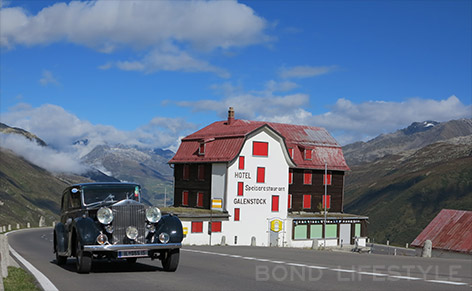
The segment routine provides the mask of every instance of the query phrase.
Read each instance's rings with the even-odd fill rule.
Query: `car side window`
[[[80,192],[76,193],[72,193],[70,196],[69,204],[69,208],[80,208],[81,205]]]
[[[67,193],[64,193],[62,201],[62,210],[64,211],[68,209],[69,207],[69,193],[65,192]]]

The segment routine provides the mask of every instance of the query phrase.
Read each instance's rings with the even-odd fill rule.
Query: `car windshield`
[[[115,202],[120,201],[126,199],[131,199],[139,201],[140,191],[140,187],[136,185],[87,185],[82,187],[83,191],[84,203],[86,206],[90,206],[104,204],[108,202]]]

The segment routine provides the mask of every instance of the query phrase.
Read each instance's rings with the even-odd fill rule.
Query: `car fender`
[[[171,215],[164,215],[159,221],[156,228],[156,241],[158,236],[161,232],[165,232],[169,234],[170,238],[169,242],[172,243],[178,243],[182,242],[183,238],[183,231],[182,224],[180,220],[177,216]]]
[[[59,254],[60,255],[68,254],[67,253],[68,234],[65,225],[62,223],[57,223],[54,229],[54,252]]]
[[[76,233],[77,237],[75,238],[80,241],[81,245],[85,245],[96,244],[96,239],[99,234],[100,234],[100,230],[93,219],[89,217],[79,217],[74,220],[74,226]]]

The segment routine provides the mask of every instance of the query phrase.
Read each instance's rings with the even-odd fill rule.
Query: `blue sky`
[[[228,106],[235,107],[236,118],[272,121],[326,127],[341,144],[372,138],[380,134],[405,127],[414,121],[433,120],[442,121],[472,116],[471,1],[204,1],[98,1],[89,2],[67,1],[3,1],[1,10],[0,43],[0,121],[32,131],[58,149],[65,149],[76,140],[89,139],[94,145],[106,142],[143,145],[175,149],[180,138],[212,122],[226,118]]]

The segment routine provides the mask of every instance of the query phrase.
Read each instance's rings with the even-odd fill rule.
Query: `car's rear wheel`
[[[92,261],[92,257],[91,253],[83,251],[82,247],[79,240],[77,238],[76,251],[76,262],[77,272],[80,273],[89,273],[91,269]]]
[[[177,267],[178,267],[180,254],[180,249],[173,249],[168,251],[167,250],[164,254],[164,258],[162,260],[162,265],[165,271],[172,272],[176,271]]]

